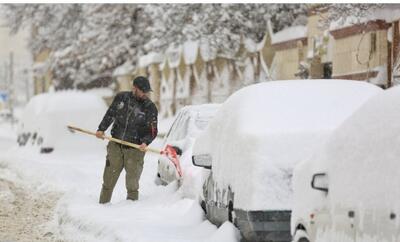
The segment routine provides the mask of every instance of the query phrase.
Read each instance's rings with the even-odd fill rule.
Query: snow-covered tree
[[[233,58],[243,37],[250,38],[257,42],[261,40],[267,29],[267,21],[271,19],[275,30],[279,30],[287,26],[305,23],[307,7],[303,4],[5,4],[3,8],[3,12],[13,32],[17,32],[21,28],[30,24],[34,30],[30,43],[33,54],[38,54],[41,50],[49,49],[53,52],[47,62],[52,71],[57,87],[62,88],[75,86],[103,80],[110,80],[112,71],[118,66],[129,60],[134,67],[140,55],[153,51],[163,52],[170,46],[180,44],[187,40],[200,40],[207,43],[211,50]]]
[[[349,4],[324,4],[319,6],[319,10],[323,12],[327,10],[328,13],[321,21],[322,26],[326,28],[333,22],[339,21],[338,25],[345,23],[350,17],[354,22],[355,20],[354,24],[359,23],[356,21],[361,21],[365,17],[371,14],[375,10],[382,7],[383,4],[359,3],[353,3]]]
[[[154,25],[150,27],[151,31],[153,35],[152,40],[149,44],[150,48],[164,50],[171,44],[182,44],[184,41],[198,39],[206,41],[210,44],[212,48],[217,49],[223,54],[232,56],[237,52],[242,37],[250,38],[257,42],[261,40],[267,30],[267,21],[271,20],[276,31],[288,26],[301,24],[305,24],[307,8],[305,4],[160,4],[156,5],[148,5],[144,8],[154,20]]]

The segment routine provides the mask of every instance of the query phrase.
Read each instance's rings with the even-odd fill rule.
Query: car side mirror
[[[202,154],[200,155],[193,155],[192,158],[192,162],[194,166],[202,167],[207,169],[211,169],[212,167],[212,158],[210,154]]]
[[[311,187],[314,189],[326,192],[327,194],[329,189],[328,181],[328,177],[326,173],[317,173],[313,175],[311,183]]]

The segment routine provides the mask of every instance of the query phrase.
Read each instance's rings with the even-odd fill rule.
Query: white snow
[[[64,193],[57,205],[54,218],[47,226],[53,230],[57,238],[68,241],[140,241],[153,242],[164,241],[177,242],[181,241],[216,242],[228,242],[239,241],[240,236],[236,228],[230,223],[226,223],[218,229],[204,218],[204,214],[196,199],[184,197],[182,188],[177,190],[177,184],[173,183],[166,187],[154,185],[154,180],[158,156],[150,153],[146,154],[144,170],[140,182],[140,200],[133,202],[125,200],[126,194],[123,171],[114,191],[112,200],[110,204],[102,205],[98,204],[106,153],[106,142],[81,133],[70,134],[64,126],[72,120],[76,126],[81,126],[90,130],[95,131],[101,119],[91,122],[97,117],[101,118],[105,111],[104,104],[98,102],[99,98],[91,94],[73,91],[50,94],[46,94],[35,97],[27,107],[23,116],[24,129],[39,127],[50,131],[53,136],[59,139],[53,140],[56,150],[49,154],[39,154],[36,149],[16,146],[15,132],[7,125],[0,125],[0,140],[1,144],[0,163],[0,177],[30,188],[31,192],[40,191],[56,191]],[[11,203],[13,198],[8,190],[0,190],[0,196]],[[150,146],[160,148],[162,144],[160,139],[156,139]],[[88,147],[91,142],[95,144],[92,149]],[[68,142],[74,143],[67,147]],[[92,112],[85,107],[91,107]],[[51,125],[55,121],[58,125]]]
[[[399,167],[398,157],[400,150],[396,148],[399,142],[400,126],[397,121],[400,116],[400,107],[399,103],[400,91],[400,87],[394,87],[384,92],[372,99],[356,112],[347,122],[342,125],[330,140],[327,146],[325,158],[329,164],[329,173],[331,173],[330,185],[331,191],[330,196],[333,201],[339,201],[343,205],[358,205],[359,201],[363,201],[362,205],[371,208],[388,208],[393,207],[398,209],[397,202],[400,198],[400,193],[396,184],[400,184],[399,176],[397,174]],[[357,187],[363,187],[368,188],[361,191]],[[340,172],[344,167],[346,168],[346,172]],[[363,174],[362,176],[353,176],[358,173]]]
[[[208,129],[197,139],[193,151],[194,155],[203,154],[210,154],[212,158],[213,176],[218,186],[225,187],[230,185],[235,195],[235,207],[248,210],[283,209],[290,209],[292,205],[292,193],[291,184],[292,170],[297,163],[311,155],[314,150],[325,140],[328,135],[356,109],[369,98],[382,89],[370,84],[356,81],[334,80],[294,80],[292,81],[280,81],[255,84],[239,90],[228,98],[209,125]]]
[[[271,39],[272,44],[275,44],[291,40],[300,39],[298,38],[303,38],[307,37],[307,26],[300,25],[298,26],[294,26],[286,28],[278,32],[273,34]]]
[[[182,47],[181,45],[177,47],[175,47],[171,46],[167,49],[166,54],[168,62],[170,68],[175,68],[179,66],[181,60],[182,52]]]
[[[214,116],[221,104],[203,104],[201,105],[191,105],[183,107],[178,113],[175,121],[170,130],[170,132],[164,141],[164,146],[168,144],[169,145],[178,146],[182,151],[182,155],[179,157],[180,165],[182,169],[183,176],[181,179],[182,190],[185,197],[196,199],[200,191],[201,193],[201,188],[204,181],[202,174],[202,168],[196,167],[192,164],[192,153],[193,145],[197,136],[206,129],[209,122]],[[160,162],[158,172],[160,173],[161,177],[168,176],[170,170],[165,168],[172,162],[165,158],[166,159],[159,159]],[[179,176],[175,170],[173,174],[177,180]],[[165,180],[171,179],[170,177]]]
[[[129,60],[124,63],[113,70],[112,76],[116,77],[117,76],[129,75],[130,74],[135,70],[135,68],[132,64],[130,60]]]
[[[217,49],[212,47],[209,42],[209,41],[205,39],[201,39],[200,44],[200,51],[202,59],[207,62],[208,61],[215,59],[217,56]]]
[[[310,159],[297,167],[294,180],[295,198],[297,202],[292,214],[292,227],[294,223],[293,219],[306,219],[310,213],[320,211],[323,206],[329,214],[337,214],[342,211],[353,210],[358,218],[355,224],[355,230],[359,231],[357,240],[364,241],[396,241],[391,237],[396,231],[393,222],[398,226],[397,222],[388,219],[391,212],[398,214],[400,210],[398,203],[400,196],[399,186],[400,182],[398,172],[400,168],[398,160],[400,150],[396,147],[400,146],[400,125],[398,121],[400,117],[400,87],[393,87],[373,97],[363,105],[334,132],[324,147]],[[328,174],[328,195],[312,189],[304,184],[310,184],[312,173],[324,172]],[[333,227],[328,227],[325,233],[321,237],[329,238],[339,242],[340,231]]]
[[[67,125],[77,126],[86,129],[96,127],[107,109],[105,102],[99,97],[93,94],[76,91],[64,91],[60,92],[41,94],[33,97],[27,105],[22,115],[19,127],[19,135],[30,135],[24,148],[30,148],[38,150],[40,148],[54,148],[55,152],[66,150],[82,150],[91,148],[98,149],[98,143],[87,137],[80,137],[78,138],[67,129]]]
[[[163,59],[164,58],[162,54],[154,52],[151,52],[145,55],[140,57],[139,60],[139,67],[144,67],[148,66],[152,64],[159,63],[161,63]]]
[[[185,62],[185,64],[189,65],[195,63],[199,50],[199,41],[192,41],[188,40],[184,42],[183,47],[183,51]]]
[[[253,53],[259,51],[264,47],[266,38],[267,35],[264,35],[263,39],[258,43],[249,38],[245,38],[244,40],[244,44],[247,51]]]
[[[114,95],[114,91],[110,88],[108,87],[105,87],[101,88],[95,88],[87,90],[86,91],[87,93],[91,93],[102,98],[112,97]]]
[[[378,72],[377,76],[366,81],[368,81],[376,85],[386,85],[387,83],[387,66],[386,64],[384,65],[373,68],[373,71],[377,71]]]

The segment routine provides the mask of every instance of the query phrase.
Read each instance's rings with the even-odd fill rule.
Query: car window
[[[209,122],[210,118],[206,118],[202,117],[204,118],[198,118],[195,120],[195,124],[198,129],[200,130],[204,130],[207,126],[208,122]]]
[[[169,131],[167,136],[166,143],[171,142],[169,141],[179,140],[183,139],[188,134],[188,130],[190,118],[188,115],[179,115],[175,121],[174,122]]]

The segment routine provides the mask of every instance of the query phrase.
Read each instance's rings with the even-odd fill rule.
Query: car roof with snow
[[[228,98],[211,121],[207,129],[196,141],[193,151],[193,155],[204,154],[210,154],[212,158],[212,167],[215,180],[219,185],[230,185],[236,194],[240,193],[241,197],[235,196],[235,206],[245,209],[263,209],[267,207],[279,209],[290,208],[291,204],[291,178],[294,165],[303,159],[307,158],[326,138],[332,131],[367,100],[382,90],[378,87],[364,82],[341,80],[293,80],[291,81],[278,81],[255,84],[239,90]]]
[[[372,98],[367,102],[339,127],[329,139],[325,147],[308,162],[321,163],[325,164],[326,170],[321,170],[328,173],[329,181],[329,199],[334,201],[335,205],[350,206],[359,206],[363,209],[387,209],[395,207],[400,199],[400,190],[398,189],[400,182],[399,172],[400,170],[400,164],[399,160],[400,154],[400,121],[400,87],[393,87],[378,95]]]

